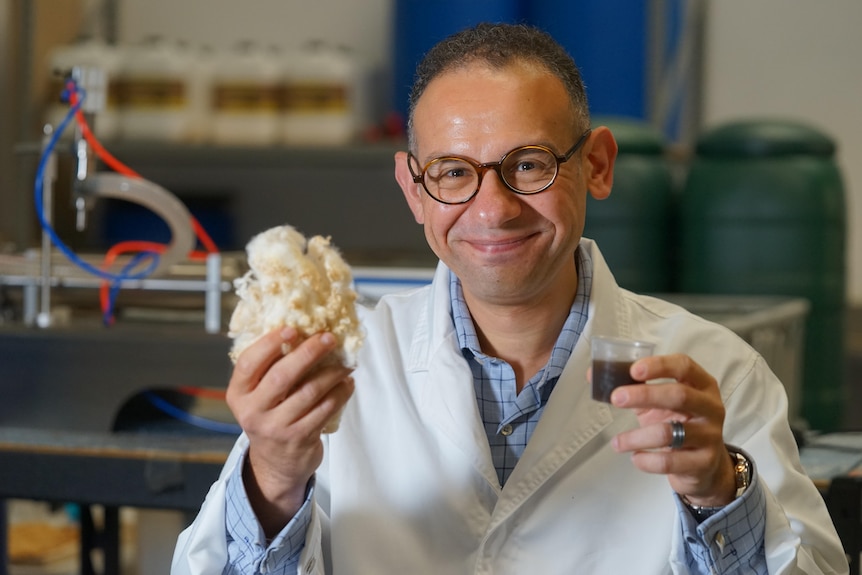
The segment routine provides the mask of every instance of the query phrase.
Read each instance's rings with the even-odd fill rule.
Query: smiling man
[[[180,536],[172,573],[487,574],[847,573],[843,551],[820,495],[802,471],[787,420],[785,390],[758,354],[728,330],[670,304],[618,288],[595,243],[582,237],[587,193],[601,199],[611,195],[616,144],[607,127],[591,127],[583,84],[573,61],[550,36],[527,26],[481,25],[442,41],[421,62],[411,99],[409,150],[395,155],[395,177],[440,264],[430,287],[384,297],[373,310],[360,310],[367,337],[355,371],[340,367],[316,368],[335,347],[331,334],[317,334],[297,346],[295,330],[274,331],[241,354],[228,388],[228,402],[244,431],[194,524]],[[631,378],[649,383],[615,390],[610,405],[590,399],[590,337],[600,334],[653,341],[658,354],[632,364]],[[327,419],[345,407],[339,432],[320,437]]]

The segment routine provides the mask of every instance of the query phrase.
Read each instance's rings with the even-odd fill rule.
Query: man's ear
[[[613,171],[618,149],[617,143],[610,130],[605,125],[593,129],[586,146],[585,153],[585,163],[588,190],[593,197],[598,200],[607,198],[611,192],[613,181]]]
[[[395,163],[395,178],[401,188],[409,207],[412,212],[417,223],[424,224],[424,210],[422,202],[422,191],[419,184],[413,183],[413,178],[408,166],[408,156],[406,152],[400,151],[394,155]]]

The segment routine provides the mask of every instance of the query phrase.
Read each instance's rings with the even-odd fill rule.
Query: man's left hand
[[[612,442],[613,448],[619,452],[630,452],[635,466],[645,472],[667,475],[672,488],[694,505],[712,507],[726,505],[734,499],[735,485],[733,466],[723,439],[723,426],[725,411],[716,380],[691,358],[685,355],[678,354],[641,358],[630,367],[630,376],[637,381],[663,380],[644,385],[628,385],[617,388],[611,396],[611,403],[617,407],[633,409],[641,427],[617,435]],[[684,427],[684,440],[681,447],[670,449],[673,438],[672,421],[680,421]]]

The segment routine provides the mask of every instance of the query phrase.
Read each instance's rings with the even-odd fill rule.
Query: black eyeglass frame
[[[418,164],[418,160],[412,153],[408,151],[408,167],[414,183],[421,184],[424,191],[434,200],[447,205],[457,205],[466,203],[472,200],[479,191],[484,174],[491,168],[495,171],[503,184],[511,191],[519,195],[533,195],[544,191],[553,185],[559,173],[560,165],[568,161],[583,145],[591,133],[592,129],[587,129],[569,150],[564,155],[558,155],[552,150],[546,146],[540,145],[530,145],[520,146],[506,153],[496,162],[478,163],[468,158],[457,156],[443,156],[435,158],[426,163],[419,174],[414,173],[412,166],[412,159]],[[428,167],[433,163],[448,159],[452,159],[467,162],[475,168],[478,178],[476,189],[466,199],[455,202],[449,202],[437,197],[431,193],[424,181]],[[548,152],[555,158],[556,162],[554,175],[546,185],[534,191],[524,191],[514,188],[506,179],[502,171],[502,165],[509,156],[524,149],[540,149]]]

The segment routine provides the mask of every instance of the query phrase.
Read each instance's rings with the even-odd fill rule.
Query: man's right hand
[[[317,334],[297,345],[298,335],[294,328],[283,328],[269,333],[244,351],[237,360],[227,391],[227,402],[236,419],[249,438],[249,450],[243,473],[243,480],[250,502],[267,537],[275,536],[289,521],[305,501],[307,484],[322,460],[323,446],[320,435],[327,422],[343,408],[353,393],[354,385],[350,368],[335,366],[319,367],[319,363],[337,346],[335,337],[328,333]],[[291,350],[283,354],[283,344]]]

